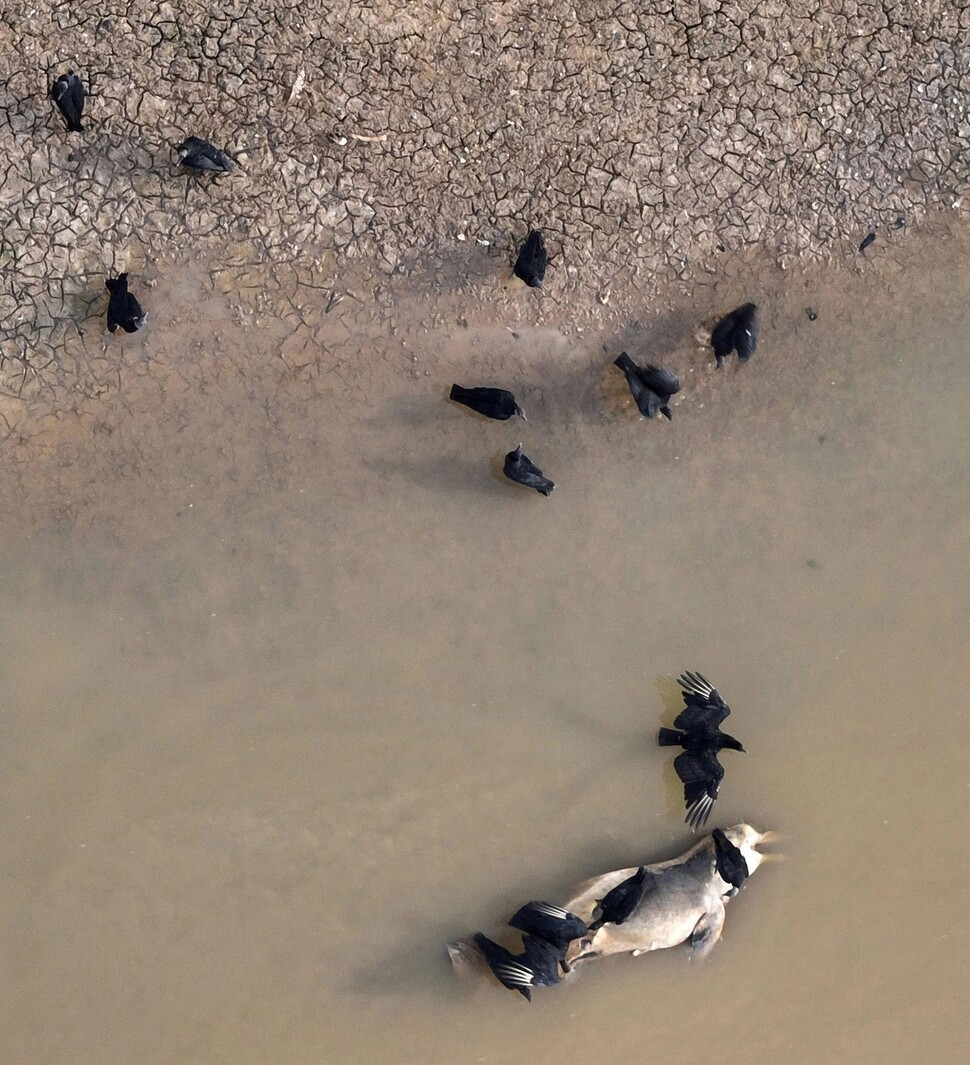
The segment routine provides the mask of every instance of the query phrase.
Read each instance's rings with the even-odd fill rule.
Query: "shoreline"
[[[732,273],[669,287],[661,300],[648,300],[631,285],[617,291],[606,306],[590,294],[582,300],[509,286],[508,271],[437,294],[416,289],[410,277],[304,275],[299,285],[291,268],[210,267],[201,259],[154,264],[154,277],[134,278],[149,310],[149,326],[137,334],[108,336],[97,306],[58,358],[56,379],[18,371],[23,397],[3,396],[0,411],[6,423],[0,491],[10,532],[102,526],[123,536],[137,529],[153,537],[159,513],[175,516],[184,487],[207,482],[211,501],[244,508],[261,494],[284,494],[309,476],[336,493],[354,494],[363,434],[378,434],[391,454],[423,455],[429,464],[437,441],[466,438],[470,451],[492,439],[476,420],[455,419],[446,397],[450,383],[511,385],[531,415],[527,433],[545,432],[563,442],[598,439],[626,450],[636,411],[612,362],[619,351],[667,366],[680,376],[683,390],[674,398],[674,433],[647,423],[639,426],[651,465],[686,462],[679,431],[686,423],[693,451],[717,451],[725,434],[773,432],[782,421],[799,433],[825,417],[826,408],[857,380],[877,381],[880,343],[892,350],[901,299],[906,305],[902,333],[920,329],[920,317],[960,303],[959,272],[970,251],[970,230],[953,224],[936,232],[899,232],[894,246],[878,245],[839,268],[750,271],[736,262]],[[758,302],[762,322],[759,350],[750,363],[716,371],[703,327],[750,296]],[[328,312],[334,290],[346,297]],[[718,476],[712,467],[697,476]]]

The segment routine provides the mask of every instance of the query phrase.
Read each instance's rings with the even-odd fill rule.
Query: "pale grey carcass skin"
[[[721,935],[725,917],[725,903],[737,891],[717,873],[713,839],[709,834],[678,858],[647,866],[647,885],[639,906],[622,925],[605,924],[594,933],[572,943],[566,960],[571,963],[623,953],[638,954],[690,942],[695,957],[704,957],[713,949]],[[607,873],[579,885],[563,907],[588,922],[592,920],[597,900],[637,871],[637,866]],[[741,824],[724,830],[726,837],[742,851],[750,877],[765,858],[755,848],[760,843],[769,841],[772,833],[760,833],[749,825]]]
[[[608,924],[572,943],[567,954],[567,962],[572,967],[590,960],[624,953],[637,954],[690,942],[694,957],[704,957],[712,950],[720,937],[724,922],[726,901],[737,891],[717,873],[713,838],[708,834],[680,857],[647,866],[647,886],[636,910],[622,925]],[[609,872],[580,883],[561,905],[588,923],[593,919],[596,903],[613,888],[636,873],[639,866]],[[765,858],[755,847],[772,840],[773,832],[761,833],[745,823],[724,830],[726,837],[742,851],[750,877]],[[487,969],[477,949],[468,941],[460,940],[448,945],[449,956],[458,973],[486,973]]]

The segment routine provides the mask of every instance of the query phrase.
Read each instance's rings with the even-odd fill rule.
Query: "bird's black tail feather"
[[[614,361],[614,365],[616,366],[625,372],[629,370],[636,370],[636,366],[630,357],[626,352],[622,352]]]
[[[658,736],[658,742],[659,746],[682,746],[683,739],[685,734],[679,730],[661,727]]]
[[[511,990],[516,990],[531,1003],[532,987],[535,973],[523,958],[513,955],[507,950],[481,933],[474,933],[474,941],[489,967],[500,982]]]

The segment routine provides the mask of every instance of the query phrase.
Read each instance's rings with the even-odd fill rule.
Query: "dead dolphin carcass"
[[[713,835],[708,835],[682,855],[668,861],[646,866],[647,878],[639,904],[621,924],[605,923],[593,934],[573,943],[567,956],[569,963],[621,953],[637,954],[689,942],[696,956],[705,956],[720,938],[725,916],[725,904],[737,889],[718,872],[718,856]],[[637,873],[636,866],[607,873],[579,884],[563,907],[590,923],[599,901],[621,883]],[[740,824],[724,830],[723,835],[741,854],[750,877],[766,857],[756,849],[759,844],[770,842],[773,834],[759,832],[748,824]]]
[[[580,883],[559,911],[590,927],[587,933],[572,940],[564,954],[564,976],[577,963],[621,953],[637,954],[690,942],[696,956],[704,956],[716,945],[723,927],[726,901],[737,893],[737,882],[755,872],[765,858],[756,847],[773,839],[773,832],[761,833],[745,823],[724,830],[717,842],[710,833],[679,857],[664,862],[612,871]],[[453,966],[459,974],[487,974],[490,968],[472,941],[462,940],[447,944]],[[618,894],[624,896],[625,904],[617,907],[615,903]],[[639,899],[630,900],[629,891],[639,892]]]

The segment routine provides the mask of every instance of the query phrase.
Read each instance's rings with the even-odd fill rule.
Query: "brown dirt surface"
[[[0,11],[0,268],[0,433],[16,446],[58,429],[58,448],[73,417],[101,424],[104,403],[140,375],[164,390],[194,349],[224,364],[269,351],[281,373],[337,375],[367,345],[406,370],[423,337],[472,319],[504,336],[519,323],[582,337],[584,329],[637,330],[647,300],[664,291],[681,341],[709,314],[745,292],[734,282],[746,269],[783,268],[836,256],[854,264],[890,253],[931,206],[960,207],[970,139],[966,108],[970,53],[960,45],[970,14],[953,4],[838,1],[589,3],[570,9],[554,3],[333,5],[315,13],[300,3],[14,3]],[[105,273],[131,269],[134,289],[149,312],[149,329],[132,338],[104,337]],[[554,258],[543,294],[522,293],[508,282],[512,248],[532,223],[545,229]],[[172,149],[188,133],[208,138],[239,160],[238,173],[215,181],[179,173]],[[84,134],[69,134],[47,95],[51,80],[72,65],[88,89]],[[862,257],[857,244],[872,229],[880,241]],[[475,351],[480,366],[499,356]],[[230,324],[239,339],[225,349]]]
[[[133,243],[149,251],[225,238],[250,241],[274,261],[325,248],[375,255],[390,269],[479,240],[503,251],[531,222],[546,229],[581,283],[602,283],[621,271],[652,272],[758,245],[777,255],[824,254],[902,216],[910,219],[963,184],[970,138],[965,99],[970,80],[970,55],[959,43],[970,27],[970,12],[957,4],[852,0],[591,2],[568,9],[557,3],[336,3],[315,14],[303,3],[14,2],[0,16],[0,143],[3,159],[4,259],[18,280],[7,285],[4,321],[17,294],[46,291],[122,260]],[[239,158],[243,172],[214,188],[178,177],[171,148],[186,134],[203,135]],[[89,90],[86,134],[69,136],[46,96],[51,77],[69,64],[77,68]]]

